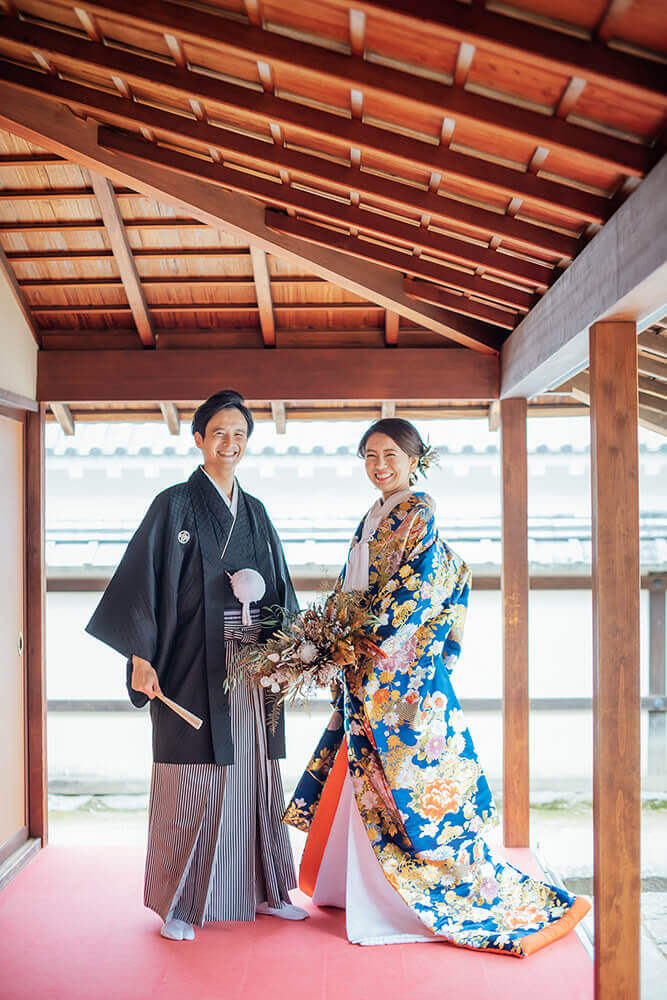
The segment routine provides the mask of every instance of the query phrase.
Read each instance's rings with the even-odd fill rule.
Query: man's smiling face
[[[207,423],[204,436],[197,431],[194,436],[195,443],[202,452],[205,466],[212,473],[218,472],[224,479],[230,477],[246,451],[248,438],[248,428],[244,415],[237,408],[225,408],[217,412]]]

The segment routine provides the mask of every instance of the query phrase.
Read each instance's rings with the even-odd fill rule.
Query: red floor
[[[575,933],[524,960],[455,948],[444,944],[414,944],[377,947],[352,946],[346,940],[342,912],[314,907],[303,896],[298,900],[312,911],[311,919],[299,924],[262,916],[253,924],[217,924],[198,931],[196,941],[179,944],[163,940],[158,934],[159,918],[140,906],[143,857],[135,849],[49,847],[41,853],[0,895],[0,1000],[240,1000],[367,1000],[442,1000],[449,997],[464,1000],[590,1000],[593,996],[593,966]],[[507,850],[508,859],[527,872],[541,874],[529,850]]]

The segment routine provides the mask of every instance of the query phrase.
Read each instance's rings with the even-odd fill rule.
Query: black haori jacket
[[[131,702],[143,708],[148,698],[130,687],[132,654],[147,660],[155,667],[164,694],[205,720],[198,732],[155,698],[151,703],[154,761],[168,763],[234,763],[229,700],[224,688],[226,665],[224,622],[225,597],[230,595],[227,574],[246,567],[259,571],[267,584],[262,607],[278,605],[290,612],[298,607],[279,538],[261,502],[239,489],[237,516],[223,560],[221,554],[233,523],[231,512],[200,466],[187,482],[170,487],[156,497],[127,547],[126,552],[85,630],[127,657],[127,686]],[[267,724],[268,755],[273,760],[285,756],[284,712],[274,733]],[[264,630],[263,639],[274,631],[275,625]]]

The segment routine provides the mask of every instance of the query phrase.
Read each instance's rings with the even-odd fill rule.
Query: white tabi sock
[[[309,917],[309,912],[284,900],[279,908],[270,907],[267,901],[256,904],[256,914],[267,915],[289,920],[302,920]]]
[[[172,940],[194,940],[195,936],[194,929],[190,924],[178,919],[172,919],[165,922],[160,930],[160,934],[167,939]]]

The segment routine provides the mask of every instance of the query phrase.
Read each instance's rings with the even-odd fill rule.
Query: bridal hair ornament
[[[428,441],[424,446],[417,464],[417,470],[425,477],[431,466],[439,464],[439,453],[438,449],[433,447]]]
[[[409,482],[412,487],[417,483],[417,471],[425,478],[431,466],[439,464],[439,454],[438,449],[434,448],[429,442],[423,445],[421,453],[418,458],[416,470],[410,473]]]
[[[242,606],[242,624],[248,626],[252,624],[250,609],[250,604],[259,601],[264,596],[266,589],[265,581],[261,574],[252,568],[244,568],[232,574],[228,574],[233,593]]]

